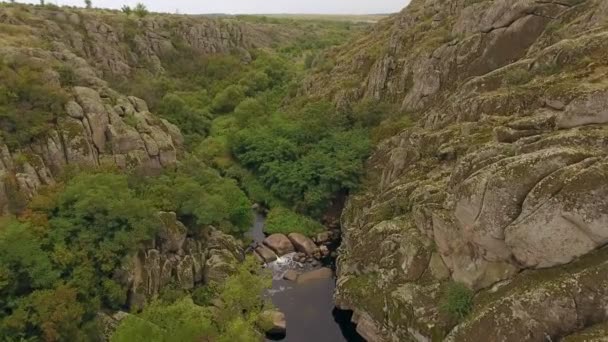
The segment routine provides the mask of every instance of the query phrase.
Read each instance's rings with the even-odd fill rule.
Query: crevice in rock
[[[567,168],[586,162],[594,158],[587,158],[582,160],[575,163],[570,164],[551,173],[541,179],[528,193],[524,199],[522,203],[522,207],[520,210],[520,214],[510,225],[519,223],[530,217],[535,214],[545,206],[549,202],[556,196],[559,194],[566,184],[565,182],[561,182],[559,187],[544,201],[536,206],[530,213],[522,217],[521,213],[523,210],[523,204],[527,201],[530,194],[534,192],[535,188],[546,179],[558,173],[563,172]],[[589,164],[584,168],[580,170],[576,173],[578,174],[582,171],[592,166],[594,164]]]

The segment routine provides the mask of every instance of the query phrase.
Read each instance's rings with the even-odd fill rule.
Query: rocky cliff
[[[149,242],[148,246],[125,262],[122,268],[115,272],[115,277],[128,291],[128,306],[133,312],[143,308],[147,301],[157,297],[161,291],[169,286],[184,290],[190,290],[203,284],[220,283],[234,272],[237,264],[244,260],[245,254],[241,243],[234,238],[210,227],[197,236],[188,236],[187,229],[176,217],[176,213],[162,212],[158,216],[162,223],[161,228],[155,239]]]
[[[118,11],[104,10],[89,11],[51,6],[39,7],[13,5],[0,8],[0,21],[10,45],[27,46],[38,45],[31,42],[46,43],[44,48],[56,51],[70,51],[89,62],[99,76],[127,76],[137,69],[145,69],[158,74],[163,72],[163,59],[173,57],[178,53],[185,51],[202,55],[206,54],[239,53],[245,61],[251,59],[248,50],[255,48],[269,47],[273,44],[278,44],[303,34],[303,30],[270,24],[256,24],[234,19],[220,19],[201,16],[169,15],[171,14],[151,15],[141,18],[125,15]]]
[[[278,29],[270,24],[252,24],[241,21],[192,16],[152,15],[143,19],[127,16],[119,12],[101,10],[87,11],[49,6],[8,5],[0,7],[0,61],[9,73],[17,75],[17,80],[26,80],[29,88],[41,83],[64,94],[58,111],[46,121],[44,129],[30,139],[17,144],[11,144],[0,137],[0,214],[19,207],[43,185],[52,183],[67,165],[112,165],[123,169],[141,167],[148,173],[175,165],[184,138],[175,126],[151,113],[143,100],[114,91],[105,80],[130,77],[137,69],[160,75],[164,72],[163,62],[181,53],[200,55],[232,53],[239,53],[245,62],[250,59],[248,50],[282,42],[300,33],[286,28]],[[26,123],[20,128],[2,114],[0,124],[3,130],[17,134],[29,129],[28,118],[19,118]],[[0,102],[4,103],[4,97],[32,97],[25,88],[22,94],[15,94],[14,90],[1,87]],[[32,107],[31,102],[23,101],[14,107]],[[35,104],[33,110],[51,112],[51,108],[37,108]],[[28,80],[33,69],[39,77]],[[0,108],[2,112],[20,109]]]
[[[343,109],[365,96],[396,104],[416,123],[380,144],[369,161],[365,189],[351,196],[342,217],[343,235],[336,300],[342,307],[354,309],[361,333],[370,341],[543,341],[596,334],[608,320],[606,309],[608,262],[605,246],[608,241],[608,2],[599,0],[539,1],[523,0],[483,1],[414,0],[403,12],[379,24],[374,31],[345,48],[327,54],[336,63],[331,73],[311,75],[302,89],[307,96],[330,98]],[[473,311],[460,320],[441,310],[444,295],[453,282],[463,283],[475,293]]]

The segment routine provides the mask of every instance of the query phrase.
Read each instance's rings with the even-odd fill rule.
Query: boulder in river
[[[297,271],[293,270],[289,270],[284,274],[283,278],[286,280],[292,281],[296,281],[299,275],[300,275]]]
[[[268,324],[266,328],[266,333],[270,335],[282,335],[286,334],[286,321],[284,313],[274,310],[265,311],[262,315],[267,324]]]
[[[292,233],[288,235],[288,238],[296,249],[297,251],[302,252],[308,255],[312,255],[319,250],[314,242],[309,238],[302,234],[298,233]]]
[[[316,235],[315,240],[318,244],[324,244],[330,242],[332,238],[332,232],[328,231],[324,231],[326,232],[319,233]]]
[[[328,279],[333,277],[333,271],[329,268],[324,268],[326,267],[307,272],[302,274],[298,276],[297,281],[299,284],[317,281],[318,280]]]
[[[275,261],[278,258],[276,254],[269,248],[263,245],[258,245],[255,249],[255,253],[260,257],[263,262],[268,263]]]
[[[278,256],[282,256],[286,254],[291,253],[295,251],[294,247],[289,239],[283,234],[274,234],[269,236],[265,239],[263,243],[275,252]]]

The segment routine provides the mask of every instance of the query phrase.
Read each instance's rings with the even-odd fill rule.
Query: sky
[[[92,0],[95,7],[114,8],[119,8],[126,4],[133,5],[138,2],[142,2],[152,11],[164,12],[197,14],[210,13],[245,14],[297,13],[302,14],[308,13],[321,14],[377,14],[398,12],[410,2],[407,0],[288,0],[161,0]],[[46,0],[47,3],[54,3],[58,5],[83,6],[85,0]],[[38,0],[17,1],[22,2],[38,3]]]

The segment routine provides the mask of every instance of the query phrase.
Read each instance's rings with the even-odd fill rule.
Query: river
[[[336,309],[333,300],[333,294],[335,287],[335,279],[326,279],[304,284],[299,284],[281,279],[288,269],[302,270],[302,265],[291,260],[291,256],[287,255],[266,266],[273,272],[273,284],[268,293],[274,305],[285,314],[287,325],[287,335],[281,338],[273,339],[267,339],[267,341],[304,342],[354,342],[365,341],[355,332],[355,326],[350,320],[353,313]],[[263,232],[265,219],[263,215],[257,213],[255,222],[249,234],[254,241],[261,243],[265,237]],[[326,266],[333,266],[330,261]]]

